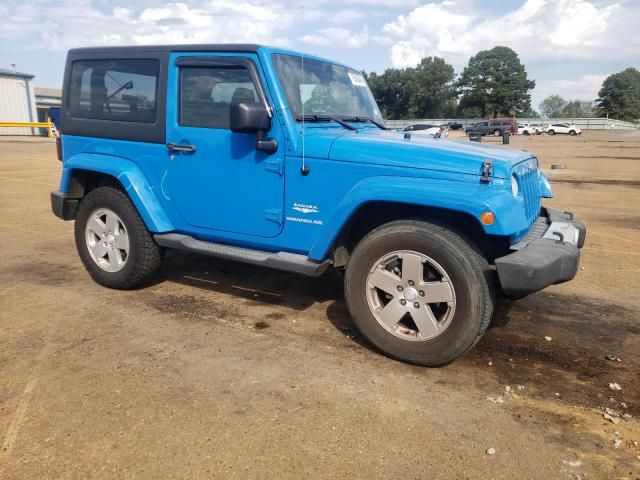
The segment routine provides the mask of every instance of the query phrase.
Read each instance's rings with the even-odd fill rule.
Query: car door
[[[171,160],[162,183],[164,195],[173,203],[179,214],[188,225],[204,229],[266,237],[278,236],[283,226],[284,182],[284,139],[278,122],[273,118],[271,129],[264,135],[276,140],[281,147],[273,154],[256,150],[256,134],[233,133],[229,126],[230,104],[237,102],[258,102],[270,105],[257,56],[253,54],[223,54],[173,53],[171,57],[167,101],[167,152]]]

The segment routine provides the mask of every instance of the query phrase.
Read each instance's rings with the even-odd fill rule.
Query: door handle
[[[180,144],[168,143],[166,146],[168,151],[171,153],[179,152],[186,153],[192,153],[196,152],[196,147],[193,145],[184,145]]]

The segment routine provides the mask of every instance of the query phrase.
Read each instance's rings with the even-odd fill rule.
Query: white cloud
[[[345,24],[354,22],[363,19],[367,14],[361,9],[357,9],[349,8],[337,11],[329,20],[334,23],[341,24]]]
[[[345,28],[331,27],[320,29],[310,34],[306,34],[302,36],[302,41],[308,44],[322,46],[330,46],[354,48],[359,48],[365,45],[368,41],[369,35],[367,26],[365,25],[360,32],[353,32]]]
[[[607,75],[601,75],[587,74],[575,79],[570,79],[552,80],[540,83],[536,89],[536,97],[543,99],[550,95],[557,94],[568,100],[578,100],[593,101],[598,97],[598,93]]]
[[[368,6],[372,6],[388,8],[411,8],[420,4],[420,0],[402,0],[404,1],[396,0],[342,0],[338,2],[334,0],[297,0],[306,6],[309,4],[318,5],[323,5],[339,3],[343,5]]]
[[[413,66],[422,57],[432,55],[444,56],[458,68],[464,65],[469,57],[481,49],[501,45],[512,47],[524,59],[590,58],[597,55],[611,55],[619,57],[639,52],[640,41],[634,24],[640,15],[640,2],[620,2],[601,7],[586,0],[528,0],[518,8],[499,16],[481,16],[469,6],[468,2],[450,1],[442,3],[429,3],[418,7],[386,24],[378,41],[389,46],[392,64],[397,67]]]
[[[36,0],[28,4],[14,4],[0,8],[0,21],[3,25],[0,35],[0,39],[30,38],[33,47],[61,50],[79,46],[125,44],[198,43],[216,43],[245,42],[283,45],[289,43],[285,38],[294,19],[287,2],[283,0],[187,0],[176,2],[159,3],[152,7],[135,9],[134,4],[122,1],[107,12],[96,8],[90,0],[59,0],[53,3]],[[41,38],[40,44],[33,44],[33,38]]]

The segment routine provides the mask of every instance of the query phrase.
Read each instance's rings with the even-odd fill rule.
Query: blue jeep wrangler
[[[168,46],[88,48],[70,50],[65,70],[59,158],[64,162],[59,190],[51,195],[53,213],[65,220],[75,220],[75,240],[80,258],[93,279],[108,288],[129,289],[148,282],[160,266],[163,249],[178,249],[317,277],[330,268],[344,270],[345,299],[355,324],[371,343],[389,356],[417,364],[433,366],[449,363],[472,347],[485,332],[494,310],[496,290],[510,297],[520,297],[575,277],[586,227],[570,214],[541,206],[541,199],[553,196],[536,158],[525,152],[461,141],[413,137],[386,130],[379,109],[361,73],[340,64],[284,50],[255,45]]]

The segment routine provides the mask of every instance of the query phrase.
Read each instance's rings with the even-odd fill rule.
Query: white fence
[[[560,118],[552,119],[530,118],[518,118],[516,122],[522,122],[547,125],[553,123],[573,123],[580,128],[584,130],[633,129],[639,128],[639,124],[614,119],[600,118]],[[441,118],[439,119],[418,119],[396,120],[386,120],[387,127],[392,129],[403,128],[409,125],[422,123],[439,125],[450,122],[454,122],[462,124],[464,128],[486,119],[463,119]]]

